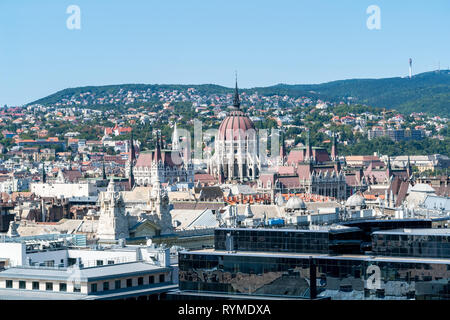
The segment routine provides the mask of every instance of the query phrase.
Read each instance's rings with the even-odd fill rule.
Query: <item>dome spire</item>
[[[233,106],[238,109],[240,108],[240,102],[238,90],[237,77],[237,70],[235,73],[236,82],[235,86],[235,90],[233,102]]]

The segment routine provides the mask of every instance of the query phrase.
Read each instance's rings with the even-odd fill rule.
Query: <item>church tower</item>
[[[161,233],[164,234],[169,233],[173,231],[172,221],[172,217],[170,213],[169,198],[166,190],[163,188],[159,179],[159,175],[157,175],[156,179],[152,185],[152,189],[149,193],[148,205],[152,208],[152,212],[153,218],[149,219],[161,227]]]
[[[129,231],[128,220],[125,214],[125,205],[118,185],[114,181],[112,176],[106,191],[101,193],[99,199],[101,204],[99,221],[97,234],[100,242],[113,242],[122,238],[129,238]]]

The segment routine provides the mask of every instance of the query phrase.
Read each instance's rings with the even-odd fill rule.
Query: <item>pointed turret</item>
[[[45,165],[43,161],[42,163],[42,174],[41,179],[42,183],[46,183],[46,178]]]
[[[310,143],[310,135],[309,128],[307,132],[306,143],[306,147],[305,162],[312,162],[313,152],[312,154],[312,149]]]
[[[390,178],[392,174],[392,170],[391,165],[390,156],[388,156],[387,169],[387,176],[388,180]]]
[[[135,181],[133,171],[133,162],[131,162],[130,165],[129,178],[129,182],[130,190],[133,190],[135,183]]]
[[[236,109],[240,109],[240,100],[238,91],[237,76],[237,72],[236,75],[236,80],[234,96],[233,101],[233,105]]]
[[[155,161],[158,162],[162,159],[161,152],[161,147],[160,134],[158,131],[156,134],[156,144],[155,157]]]
[[[337,153],[337,144],[336,133],[333,133],[333,139],[331,151],[331,159],[334,161],[336,161],[338,156]]]
[[[107,180],[106,172],[105,168],[104,157],[103,155],[102,162],[102,178],[103,180]]]
[[[129,142],[130,146],[130,154],[129,159],[133,164],[136,159],[135,149],[134,146],[133,131],[131,131],[131,137]]]
[[[412,175],[412,167],[410,161],[410,156],[408,155],[407,165],[406,169],[407,171],[408,179],[410,179]]]

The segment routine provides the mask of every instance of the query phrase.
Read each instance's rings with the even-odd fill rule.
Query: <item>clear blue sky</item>
[[[148,83],[193,84],[212,83],[233,87],[234,71],[238,70],[240,87],[268,86],[279,83],[302,84],[353,78],[375,78],[405,76],[408,72],[408,59],[412,56],[414,74],[437,69],[438,60],[445,69],[450,63],[450,0],[419,1],[383,0],[319,0],[315,1],[289,0],[126,0],[0,0],[0,104],[18,105],[27,103],[68,87],[130,83]],[[67,7],[74,4],[81,8],[81,30],[66,29]],[[381,30],[368,30],[366,8],[373,4],[381,8]]]

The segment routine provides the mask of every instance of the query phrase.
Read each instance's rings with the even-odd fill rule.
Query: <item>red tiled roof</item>
[[[182,159],[179,152],[175,151],[161,151],[160,155],[162,163],[166,166],[173,167],[182,166]],[[159,153],[155,150],[150,153],[140,153],[137,159],[136,163],[136,167],[150,167],[155,158],[155,162],[159,156]]]

